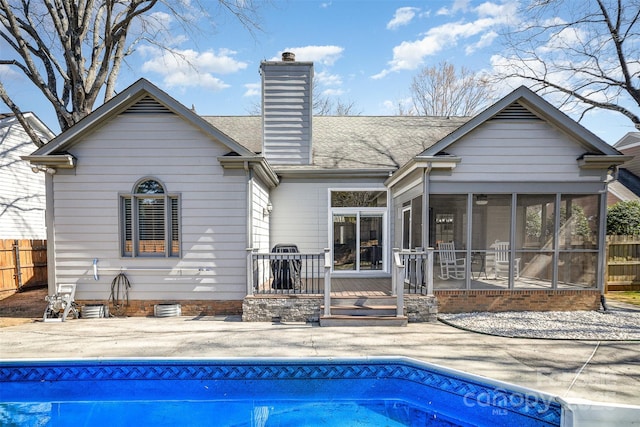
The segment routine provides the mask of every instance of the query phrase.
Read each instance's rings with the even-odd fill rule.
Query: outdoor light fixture
[[[273,209],[273,206],[271,202],[268,202],[266,206],[263,211],[263,216],[269,216]]]
[[[53,175],[57,172],[55,168],[48,168],[50,167],[39,165],[41,166],[34,166],[31,168],[32,172],[37,173],[41,172],[45,172],[51,175]]]
[[[476,204],[479,205],[487,205],[488,203],[488,199],[487,195],[483,194],[480,194],[476,196]]]

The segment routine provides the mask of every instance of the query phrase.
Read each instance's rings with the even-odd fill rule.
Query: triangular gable
[[[77,123],[44,146],[35,151],[32,156],[36,157],[51,155],[64,152],[70,147],[79,142],[83,136],[94,131],[112,118],[129,110],[133,111],[142,110],[159,113],[168,112],[176,114],[228,148],[232,152],[236,153],[241,156],[255,156],[255,154],[213,126],[160,89],[145,79],[140,79]]]
[[[434,156],[446,150],[449,146],[481,125],[494,118],[530,119],[540,119],[548,122],[574,138],[581,143],[589,154],[596,154],[614,156],[620,156],[621,153],[581,125],[573,120],[525,86],[521,86],[485,110],[444,138],[421,153],[418,157]]]
[[[613,146],[620,150],[634,148],[640,145],[640,132],[630,132],[625,135],[618,141]]]
[[[30,112],[24,112],[23,115],[24,117],[29,123],[36,132],[44,136],[46,140],[50,140],[54,138],[55,134],[34,114]],[[12,113],[0,113],[0,127],[11,126],[16,124],[21,127],[21,126],[16,116]]]

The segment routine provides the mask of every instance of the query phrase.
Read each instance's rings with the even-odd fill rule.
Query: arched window
[[[153,178],[144,178],[135,185],[131,194],[121,195],[121,229],[122,255],[126,257],[147,256],[172,257],[178,257],[180,252],[179,233],[180,228],[179,207],[179,196],[167,193],[164,186],[157,180]]]

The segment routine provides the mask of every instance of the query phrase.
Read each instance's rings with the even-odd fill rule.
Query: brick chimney
[[[262,81],[262,104],[263,154],[272,165],[309,165],[312,160],[312,96],[313,62],[295,62],[295,54],[288,52],[283,52],[281,61],[263,61],[260,66]]]

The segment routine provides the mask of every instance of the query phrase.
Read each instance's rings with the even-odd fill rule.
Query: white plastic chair
[[[500,277],[500,273],[506,271],[508,277],[509,266],[510,262],[510,246],[509,242],[504,242],[496,240],[492,246],[495,250],[495,267],[494,269],[496,278]],[[514,276],[516,279],[519,278],[520,272],[519,273],[520,262],[520,258],[516,258],[514,261]]]
[[[462,280],[465,279],[466,262],[466,258],[457,258],[457,255],[455,251],[455,245],[452,241],[451,243],[438,243],[438,247],[441,273],[440,278],[445,280],[452,279]]]
[[[54,295],[45,297],[45,300],[48,301],[48,305],[44,312],[43,319],[44,322],[61,322],[65,321],[70,312],[77,318],[79,317],[76,305],[74,301],[76,288],[76,284],[58,284]]]

